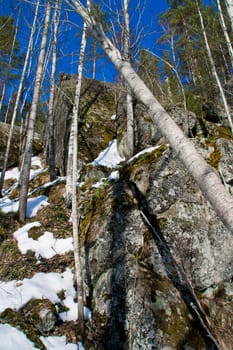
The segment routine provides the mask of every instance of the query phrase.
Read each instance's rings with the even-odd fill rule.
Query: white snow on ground
[[[116,120],[117,118],[116,114],[114,114],[111,116],[111,120]]]
[[[36,350],[39,348],[36,348],[32,342],[28,339],[24,333],[13,327],[7,324],[1,324],[0,327],[0,350]]]
[[[115,181],[119,179],[119,171],[113,171],[107,178],[105,177],[100,179],[100,180],[91,186],[94,188],[99,188],[104,185],[105,182],[108,181]]]
[[[30,171],[30,180],[36,176],[40,173],[46,170],[41,168],[43,167],[42,166],[40,158],[36,156],[34,156],[33,158],[32,156],[31,166],[34,167],[38,167],[38,168],[33,170],[32,168]],[[18,182],[19,178],[20,172],[18,167],[16,167],[6,171],[5,176],[5,180],[10,179],[16,179]],[[0,173],[1,175],[1,171]]]
[[[31,160],[31,167],[35,167],[36,166],[40,168],[42,168],[42,165],[40,157],[36,156],[33,156]]]
[[[60,314],[61,320],[66,321],[77,320],[77,303],[74,302],[75,294],[75,290],[73,284],[73,272],[68,268],[64,273],[53,273],[55,272],[45,273],[40,272],[36,274],[30,279],[26,278],[22,280],[15,280],[7,282],[0,281],[0,312],[3,312],[6,308],[19,309],[33,298],[38,299],[48,298],[54,304],[59,302],[64,304],[69,310]],[[84,313],[86,319],[91,319],[91,314],[89,309],[85,308]],[[65,291],[65,298],[61,301],[57,294],[62,291]]]
[[[36,273],[31,279],[15,280],[7,282],[0,281],[0,312],[3,312],[6,308],[19,309],[29,301],[34,298],[47,298],[55,304],[59,302],[69,309],[67,311],[59,314],[60,318],[64,321],[76,321],[78,317],[77,312],[77,305],[74,301],[76,294],[74,287],[74,278],[72,270],[68,269],[64,272],[59,274],[54,272],[44,273]],[[19,248],[24,255],[29,249],[35,252],[36,257],[50,258],[57,254],[62,254],[73,249],[72,238],[62,239],[55,239],[52,232],[45,232],[36,240],[32,239],[29,232],[32,227],[41,226],[39,222],[36,221],[23,226],[13,234],[18,243]],[[6,323],[0,326],[0,350],[37,350],[33,343],[28,339],[24,333]],[[112,168],[116,167],[123,159],[119,156],[116,145],[116,141],[112,141],[106,150],[102,152],[96,160],[94,165],[103,165]],[[40,337],[47,350],[85,350],[81,343],[76,344],[66,343],[66,336],[60,337]],[[31,217],[36,216],[39,209],[49,204],[47,196],[40,196],[28,199],[27,217]],[[18,211],[18,201],[9,199],[6,194],[0,201],[0,211],[6,213]],[[32,166],[38,169],[30,171],[30,180],[45,170],[42,167],[41,162],[39,157],[32,157]],[[19,179],[19,171],[17,167],[6,172],[5,179]],[[113,180],[119,178],[119,173],[115,171],[109,176],[108,180]],[[91,313],[88,308],[84,308],[85,319],[91,319]],[[60,291],[64,291],[65,298],[61,301],[58,295]],[[55,180],[54,183],[48,183],[43,186],[45,187],[56,184],[59,180]]]
[[[118,166],[120,162],[124,161],[125,159],[120,156],[117,147],[117,142],[116,140],[112,140],[109,144],[107,148],[101,152],[97,158],[93,161],[93,164],[96,166],[100,165],[105,166],[109,168],[114,168]]]
[[[6,171],[5,176],[5,180],[10,179],[14,179],[18,180],[19,178],[20,173],[18,167],[16,167],[10,170]]]
[[[158,146],[150,147],[146,148],[143,150],[139,152],[132,157],[126,162],[129,163],[133,160],[136,159],[142,155],[146,153],[150,153],[157,149],[161,147],[159,144]],[[167,147],[169,147],[169,144],[166,144]]]
[[[29,218],[36,216],[37,212],[42,208],[45,206],[49,205],[47,196],[42,195],[37,197],[31,198],[29,198],[27,204],[27,210],[26,217]],[[17,201],[11,200],[7,197],[6,197],[0,200],[0,211],[1,211],[6,214],[10,212],[16,212],[18,211],[19,203],[17,199]]]
[[[76,344],[66,343],[66,338],[65,336],[61,337],[53,337],[49,336],[51,337],[40,337],[41,340],[48,350],[77,350],[77,349],[81,350],[85,350],[83,346],[79,342],[79,349]]]
[[[0,324],[0,350],[39,350],[26,336],[25,334],[16,328],[11,326],[7,324]],[[41,337],[40,338],[47,350],[85,350],[81,343],[76,344],[68,343],[66,341],[66,336],[57,337],[59,336]]]
[[[36,240],[30,237],[29,230],[33,227],[37,227],[42,225],[38,222],[34,222],[25,225],[19,229],[13,234],[15,239],[17,240],[20,251],[24,254],[29,250],[34,251],[37,258],[42,257],[47,259],[51,258],[57,254],[62,255],[69,251],[73,250],[73,241],[72,237],[67,238],[63,239],[58,239],[54,238],[53,233],[49,232],[46,232],[42,235]]]

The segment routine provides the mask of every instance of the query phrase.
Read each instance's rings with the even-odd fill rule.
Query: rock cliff
[[[119,92],[113,85],[85,80],[83,85],[79,131],[79,157],[82,163],[80,171],[80,185],[77,190],[78,196],[79,227],[85,295],[85,303],[92,311],[92,319],[86,322],[84,342],[85,350],[183,350],[232,349],[233,329],[233,309],[232,305],[233,291],[233,238],[216,216],[187,171],[147,116],[142,106],[135,102],[137,131],[136,155],[128,161],[120,164],[116,169],[90,164],[113,138],[117,138],[119,150],[124,153],[125,110],[123,101],[118,105]],[[188,136],[206,160],[215,168],[229,192],[233,191],[233,138],[228,128],[222,125],[219,119],[206,121],[203,117],[188,113]],[[75,78],[62,75],[56,99],[55,127],[56,143],[56,161],[57,173],[63,176],[66,172],[67,151]],[[50,204],[39,212],[38,219],[46,230],[52,230],[58,237],[71,236],[71,225],[69,221],[69,210],[65,208],[63,195],[65,191],[64,181],[42,188],[41,183],[48,181],[48,173],[36,180],[39,185],[39,193],[48,195]],[[41,261],[40,269],[46,271],[52,267],[62,271],[66,266],[73,267],[72,253],[49,262]],[[33,338],[40,331],[52,332],[52,326],[56,325],[54,332],[60,333],[61,325],[56,323],[56,314],[50,319],[42,327],[41,318],[34,328]],[[187,131],[187,121],[182,108],[174,107],[170,112],[178,124]],[[39,266],[24,258],[21,269],[22,277],[33,274],[33,269]],[[20,312],[26,321],[32,313],[31,308],[33,301]],[[4,228],[3,244],[10,240],[10,231]],[[2,267],[0,279],[10,279],[7,271]],[[18,276],[20,264],[15,271],[11,265],[13,277]],[[63,324],[65,330],[77,328],[74,324],[68,326]],[[33,235],[41,235],[36,229]],[[7,323],[10,317],[7,313]],[[37,342],[39,348],[44,348]],[[213,346],[216,341],[219,345]]]
[[[233,312],[231,304],[232,298],[233,244],[232,235],[226,230],[200,192],[195,183],[146,115],[142,107],[136,104],[137,142],[137,152],[149,146],[156,146],[147,152],[140,154],[119,168],[119,180],[107,180],[110,170],[106,168],[91,168],[85,164],[93,160],[100,150],[104,148],[112,137],[117,137],[120,153],[124,153],[125,108],[123,102],[114,103],[114,91],[112,86],[88,81],[84,83],[83,91],[82,110],[79,135],[80,155],[84,165],[80,180],[86,182],[79,190],[80,232],[87,304],[93,311],[93,318],[87,325],[87,334],[85,345],[87,349],[128,349],[132,350],[147,349],[206,349],[210,347],[201,334],[198,319],[193,318],[192,311],[189,307],[190,298],[194,295],[215,337],[224,349],[231,349],[232,330],[230,326]],[[233,178],[232,163],[233,139],[227,127],[220,125],[219,120],[207,121],[189,112],[188,117],[188,130],[193,142],[203,156],[219,173],[228,190],[232,191]],[[69,129],[69,123],[70,107],[65,111],[58,107],[56,130],[62,131],[64,140]],[[67,161],[63,158],[67,147],[58,136],[57,161],[61,174],[65,173],[64,165]],[[182,109],[173,107],[171,113],[178,124],[187,131],[187,121]],[[63,77],[61,83],[67,87],[72,80]],[[105,177],[100,186],[92,186],[100,177]],[[144,208],[149,216],[149,224],[141,208]],[[113,122],[110,116],[117,112],[117,119]]]
[[[225,349],[231,348],[232,329],[224,326],[231,324],[232,310],[230,304],[233,294],[232,283],[233,243],[232,236],[224,227],[203,197],[190,176],[167,145],[162,145],[151,152],[143,154],[130,162],[120,170],[120,179],[112,183],[107,181],[99,188],[88,187],[80,188],[79,196],[80,200],[79,206],[82,216],[80,227],[83,247],[83,262],[89,306],[93,311],[93,319],[90,324],[91,334],[86,342],[87,349],[208,349],[198,331],[198,322],[194,322],[184,298],[189,294],[190,285],[201,304],[211,324],[211,328],[218,340]],[[153,220],[150,228],[142,211],[144,207]],[[132,181],[140,195],[137,203],[132,188]],[[221,139],[223,143],[232,148],[232,140]],[[231,163],[225,163],[225,167],[230,171]],[[158,238],[153,233],[154,229],[160,234]],[[208,149],[204,150],[208,157]]]

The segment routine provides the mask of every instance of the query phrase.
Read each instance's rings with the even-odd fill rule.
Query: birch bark
[[[127,83],[126,84],[127,93],[126,98],[126,102],[127,124],[127,148],[125,151],[126,159],[128,159],[132,157],[134,153],[134,115],[133,100],[131,88],[129,87]],[[128,9],[129,5],[129,0],[124,0],[124,34],[123,39],[124,37],[123,48],[124,52],[123,56],[125,61],[130,63],[130,32],[129,13]]]
[[[97,24],[82,5],[79,0],[71,0],[77,11],[83,18],[94,36],[100,43],[103,49],[115,66],[125,79],[131,88],[135,95],[147,108],[148,113],[153,121],[161,132],[167,139],[179,159],[183,162],[187,169],[194,179],[205,197],[210,203],[217,214],[226,227],[233,233],[233,199],[222,183],[220,178],[213,168],[208,165],[189,140],[156,99],[128,62],[123,61],[120,53],[104,33],[101,26]]]
[[[31,53],[33,39],[33,35],[34,35],[37,17],[38,13],[39,5],[39,0],[37,0],[34,17],[29,40],[27,51],[21,76],[19,85],[15,102],[12,117],[10,130],[7,143],[6,151],[5,151],[3,167],[2,169],[0,183],[0,197],[2,196],[2,192],[5,175],[6,170],[9,156],[10,147],[13,135],[14,127],[15,122],[18,108],[21,95],[25,76],[28,63],[29,57]]]
[[[212,55],[209,45],[207,36],[204,24],[203,17],[201,12],[200,7],[197,0],[195,0],[196,5],[200,20],[202,31],[206,48],[213,76],[215,78],[217,85],[219,89],[220,95],[222,99],[224,107],[228,120],[232,132],[233,134],[233,125],[230,112],[222,85],[217,72],[214,61]]]
[[[52,181],[56,178],[55,167],[55,156],[54,133],[54,106],[55,84],[55,77],[57,57],[57,40],[58,28],[60,12],[60,7],[61,5],[60,0],[57,0],[55,7],[54,14],[53,22],[54,24],[53,41],[52,46],[52,64],[50,82],[50,93],[48,109],[49,131],[49,165],[50,177],[50,181]]]
[[[26,142],[20,175],[19,188],[19,220],[24,223],[26,216],[27,202],[27,198],[29,183],[30,169],[32,153],[32,148],[37,108],[39,100],[41,83],[42,79],[44,59],[45,57],[47,37],[50,18],[51,7],[51,3],[49,0],[46,6],[46,12],[40,50],[38,61],[34,88],[31,107],[26,138]]]
[[[226,42],[231,61],[231,66],[233,69],[233,50],[230,38],[228,34],[228,33],[224,18],[221,5],[220,2],[220,0],[217,0],[217,4],[220,18],[220,22],[222,27]]]
[[[78,311],[78,318],[81,335],[81,337],[84,330],[84,311],[83,290],[83,286],[82,271],[80,254],[79,237],[78,223],[77,204],[77,177],[78,155],[78,117],[81,89],[83,70],[85,54],[86,42],[86,34],[87,26],[84,21],[83,27],[80,50],[79,62],[78,69],[78,75],[76,85],[75,96],[72,117],[72,132],[70,136],[71,140],[70,144],[73,150],[72,165],[72,219],[73,231],[74,253],[75,266],[76,278],[77,289]],[[90,12],[90,1],[88,0],[86,1],[87,11]]]
[[[231,24],[232,30],[233,32],[233,0],[225,0],[227,9]]]

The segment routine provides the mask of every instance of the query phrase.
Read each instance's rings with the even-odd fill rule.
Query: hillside
[[[233,243],[232,236],[225,228],[204,198],[185,168],[176,157],[165,140],[151,123],[141,106],[137,106],[141,119],[138,131],[140,140],[135,156],[126,162],[123,157],[124,121],[124,106],[120,109],[122,118],[116,129],[114,94],[113,86],[103,86],[96,82],[92,87],[83,85],[87,95],[82,104],[85,113],[81,122],[80,147],[80,158],[82,165],[79,176],[78,195],[79,227],[85,295],[86,324],[83,345],[86,350],[193,349],[209,349],[207,338],[194,311],[199,308],[207,327],[222,349],[232,349],[233,330],[231,326],[233,315],[232,299]],[[50,184],[44,154],[33,158],[27,224],[22,226],[18,223],[16,215],[18,194],[17,189],[18,174],[17,169],[9,169],[5,186],[5,195],[0,204],[0,250],[1,256],[0,279],[1,283],[0,298],[1,323],[0,328],[0,345],[7,331],[8,337],[4,344],[4,350],[24,348],[35,349],[77,349],[79,335],[73,277],[72,226],[70,218],[70,210],[66,209],[64,201],[65,186],[66,138],[69,132],[70,104],[60,96],[57,111],[56,129],[59,135],[57,147],[57,160],[58,178]],[[233,138],[228,128],[217,121],[200,119],[191,112],[189,116],[190,139],[206,160],[219,172],[227,189],[232,193]],[[175,106],[171,113],[182,128],[186,122],[182,109]],[[21,331],[18,345],[7,345],[16,335],[16,330]],[[71,84],[70,79],[63,78],[61,84]],[[23,333],[28,337],[20,340]]]

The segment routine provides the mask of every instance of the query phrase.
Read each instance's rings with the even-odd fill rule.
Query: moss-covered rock
[[[176,287],[177,281],[171,277],[174,266],[169,264],[169,259],[164,257],[152,234],[145,225],[144,220],[136,206],[137,202],[128,186],[128,181],[133,181],[141,193],[141,199],[147,203],[150,213],[157,216],[157,224],[171,253],[172,258],[185,272],[192,285],[199,290],[231,278],[232,250],[232,238],[209,207],[195,184],[181,164],[174,156],[167,145],[162,145],[146,153],[142,153],[120,168],[120,176],[118,181],[110,182],[98,189],[85,185],[79,189],[80,229],[85,280],[88,305],[93,309],[93,319],[85,345],[91,349],[117,349],[121,348],[141,349],[141,343],[145,349],[181,349],[185,348],[208,349],[185,303]],[[212,329],[219,342],[228,342],[227,337],[222,339],[212,318]]]
[[[21,308],[20,313],[24,316],[25,320],[29,322],[36,329],[43,335],[44,335],[53,330],[58,319],[58,317],[55,305],[49,300],[47,299],[32,299],[25,305]]]
[[[88,163],[94,160],[102,150],[106,148],[108,144],[113,138],[115,134],[115,124],[111,117],[115,112],[115,89],[114,85],[84,78],[82,82],[82,87],[79,111],[79,158]],[[55,99],[55,139],[56,159],[55,159],[57,171],[60,175],[64,175],[66,171],[68,143],[70,132],[72,105],[74,97],[76,77],[64,75],[60,77],[58,93]]]
[[[25,319],[22,314],[16,311],[9,308],[0,314],[0,322],[3,323],[7,323],[20,330],[27,336],[27,338],[31,340],[39,349],[43,350],[46,348],[45,347],[41,341],[39,335],[37,331],[31,323],[26,320]]]

